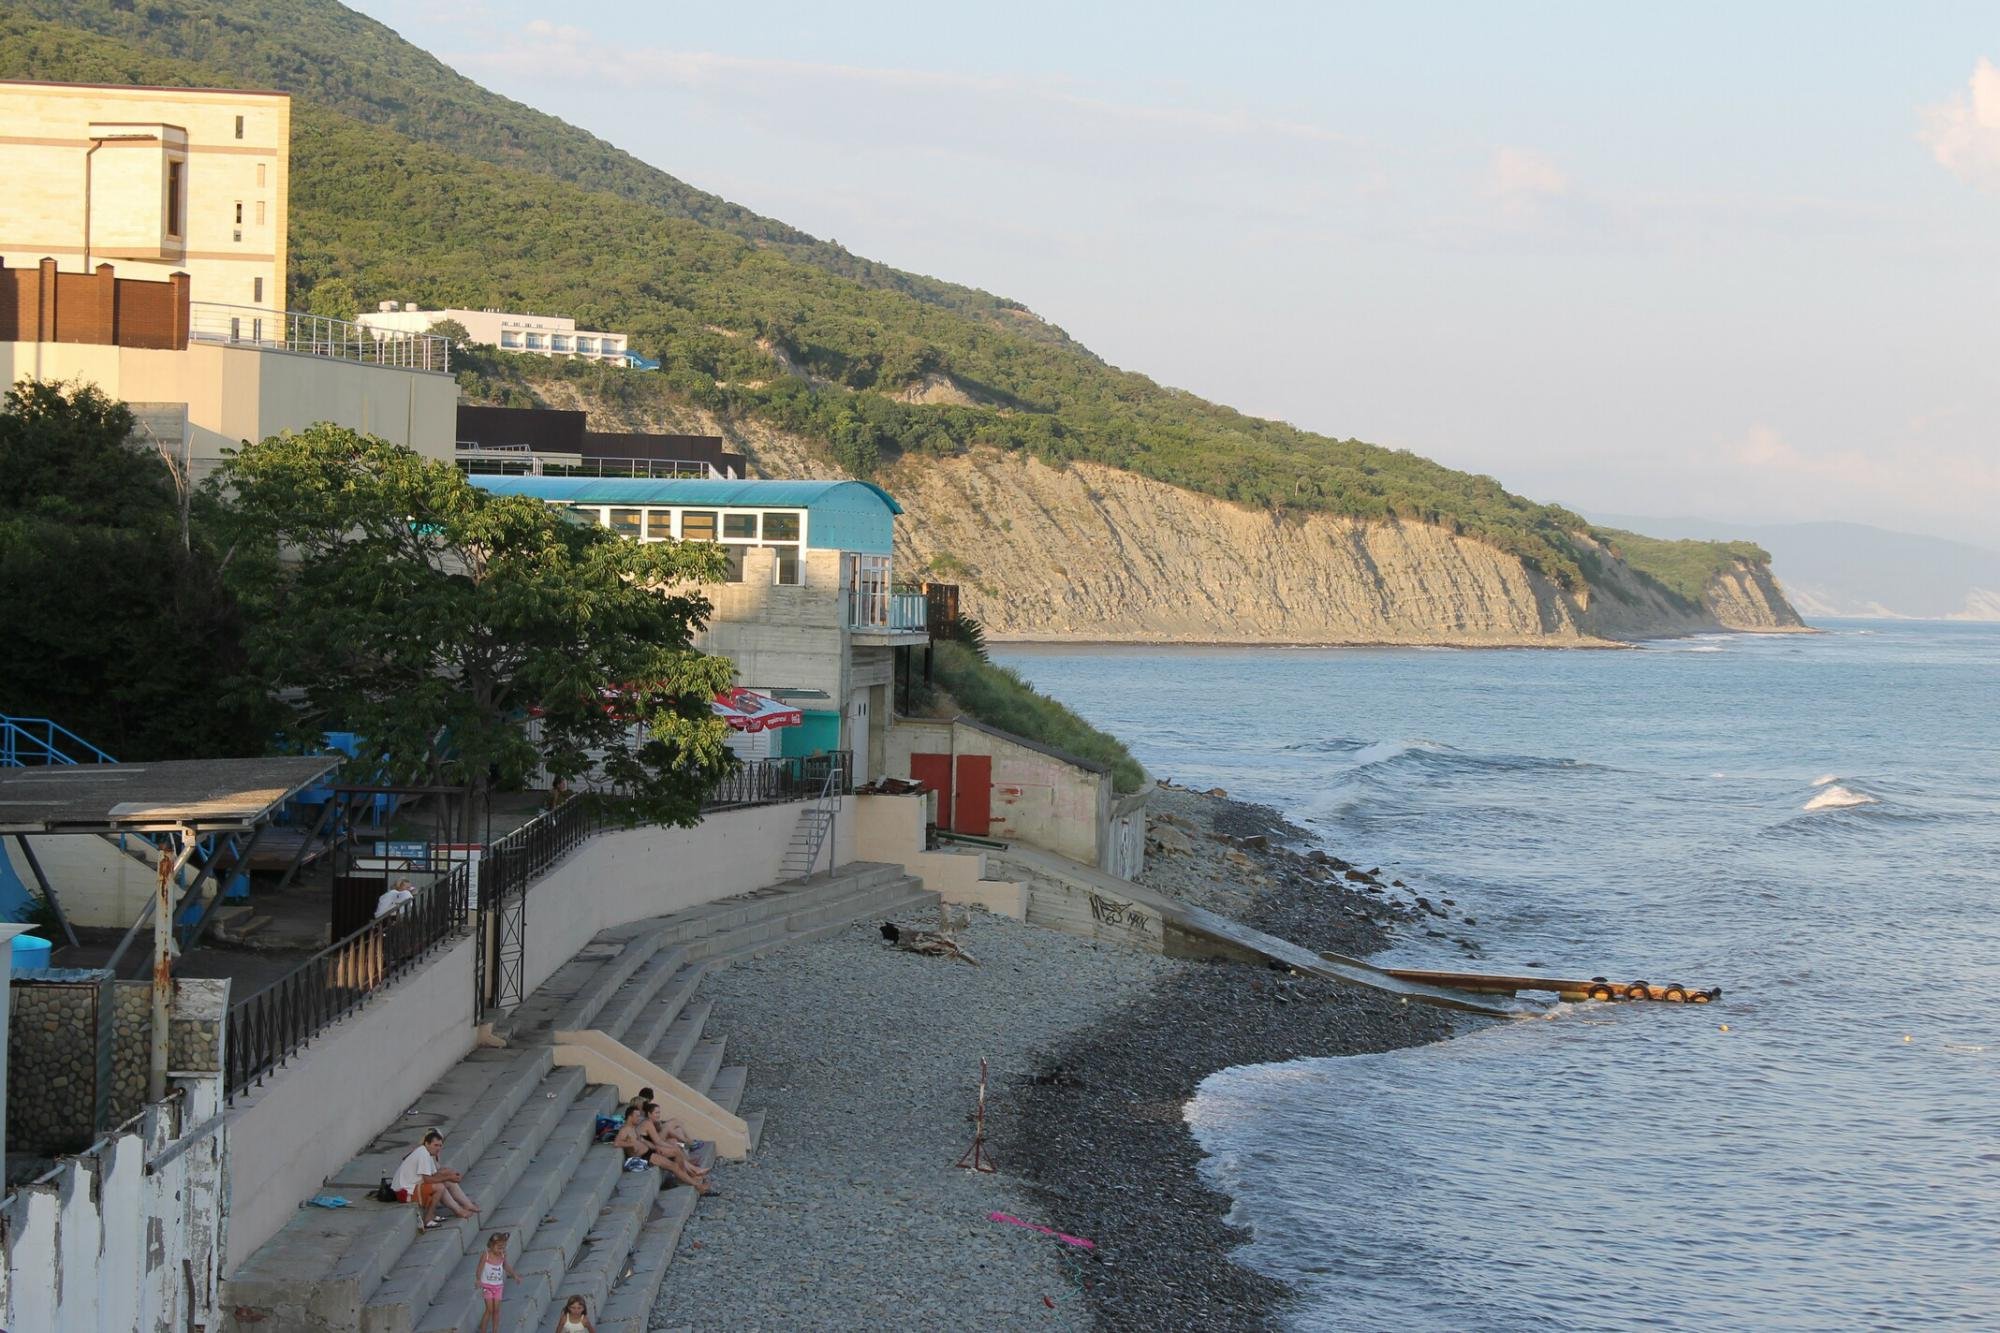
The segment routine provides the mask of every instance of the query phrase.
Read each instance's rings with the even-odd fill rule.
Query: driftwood
[[[927,956],[955,958],[975,966],[979,965],[978,960],[960,945],[951,933],[944,931],[911,930],[885,922],[881,929],[885,940],[899,949]]]

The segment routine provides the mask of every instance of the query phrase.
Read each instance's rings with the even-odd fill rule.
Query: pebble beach
[[[875,923],[730,967],[705,981],[713,1030],[729,1034],[729,1058],[751,1069],[746,1106],[767,1112],[762,1142],[750,1161],[718,1168],[721,1196],[701,1202],[686,1228],[653,1314],[654,1329],[932,1329],[955,1326],[1148,1329],[1266,1327],[1290,1297],[1286,1288],[1229,1260],[1243,1234],[1225,1220],[1230,1202],[1200,1181],[1198,1150],[1180,1110],[1205,1075],[1234,1064],[1390,1049],[1449,1036],[1451,1019],[1373,994],[1246,964],[1168,960],[958,907],[957,940],[978,964],[894,948]],[[1162,784],[1153,795],[1147,884],[1315,948],[1358,955],[1382,946],[1390,930],[1424,915],[1364,872],[1305,846],[1302,833],[1266,808]],[[956,1166],[972,1144],[981,1058],[988,1062],[988,1174]],[[996,1213],[1091,1241],[1088,1251],[990,1216]],[[901,929],[935,929],[935,911],[896,918]]]

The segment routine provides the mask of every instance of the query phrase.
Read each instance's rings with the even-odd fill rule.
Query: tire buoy
[[[1688,998],[1688,994],[1684,987],[1678,983],[1670,983],[1664,990],[1664,999],[1671,1003],[1684,1003]]]
[[[1708,992],[1696,991],[1688,994],[1687,1001],[1694,1004],[1706,1004],[1710,1002],[1712,997]]]
[[[1643,981],[1634,981],[1626,986],[1624,993],[1628,1000],[1639,1001],[1646,1001],[1651,999],[1651,992],[1649,986]]]
[[[1606,1002],[1614,1000],[1615,992],[1611,986],[1600,979],[1589,987],[1588,998],[1593,1001]]]

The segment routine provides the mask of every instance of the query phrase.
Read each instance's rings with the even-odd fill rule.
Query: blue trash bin
[[[50,942],[35,936],[25,934],[14,937],[12,944],[11,971],[17,973],[27,970],[44,969],[50,966],[52,947]]]

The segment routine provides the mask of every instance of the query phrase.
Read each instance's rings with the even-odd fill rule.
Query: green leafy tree
[[[447,318],[432,322],[428,330],[430,334],[447,339],[454,351],[463,349],[470,345],[470,332],[460,321]]]
[[[695,651],[691,641],[710,609],[692,583],[721,578],[723,555],[709,544],[632,543],[531,498],[494,496],[471,485],[455,468],[379,439],[326,425],[248,445],[229,459],[216,481],[232,495],[227,514],[236,545],[229,581],[253,619],[246,645],[267,689],[292,700],[291,730],[306,742],[328,728],[359,731],[396,779],[468,786],[464,828],[492,784],[514,785],[541,760],[565,779],[581,773],[595,752],[637,816],[664,822],[693,822],[704,794],[728,763],[725,726],[710,714],[709,700],[733,678],[729,661]],[[539,717],[539,741],[530,740],[529,718]]]
[[[243,686],[239,615],[220,583],[209,502],[188,492],[175,452],[137,433],[131,412],[93,387],[28,382],[8,390],[0,413],[0,602],[8,607],[9,626],[0,643],[0,712],[47,717],[127,761],[261,753],[268,716],[258,695]]]
[[[352,321],[357,318],[360,302],[355,286],[349,279],[335,276],[322,279],[312,287],[306,301],[307,313],[327,318]]]

